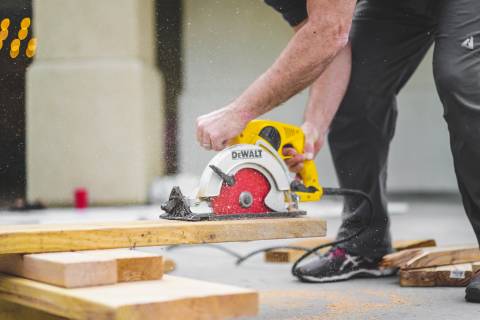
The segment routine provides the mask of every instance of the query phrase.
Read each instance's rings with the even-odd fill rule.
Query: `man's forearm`
[[[347,88],[350,79],[351,67],[351,48],[348,44],[336,57],[328,67],[316,81],[311,85],[308,103],[305,112],[305,122],[310,124],[318,130],[319,134],[325,135],[341,103]]]
[[[309,0],[308,4],[309,14],[309,21],[297,32],[276,62],[237,99],[231,105],[233,109],[248,120],[255,118],[279,105],[310,85],[318,78],[336,56],[347,44],[350,26],[356,0]]]

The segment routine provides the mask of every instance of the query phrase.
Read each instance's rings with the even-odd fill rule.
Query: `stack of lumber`
[[[66,288],[76,288],[114,284],[120,282],[142,281],[149,280],[160,280],[163,275],[163,256],[127,249],[112,249],[108,250],[31,254],[22,255],[18,254],[4,255],[0,256],[0,272]]]
[[[276,249],[265,252],[264,258],[267,263],[293,263],[306,252],[302,250],[290,249]],[[400,251],[415,248],[432,247],[437,245],[434,239],[423,239],[421,240],[398,240],[393,243],[394,251]],[[300,240],[289,243],[288,246],[298,247],[310,249],[325,244],[332,242],[335,239],[323,238],[313,238],[309,239]],[[323,252],[327,251],[330,248],[324,248]]]
[[[258,297],[255,291],[171,276],[163,276],[164,267],[163,258],[158,255],[126,249],[32,254],[13,254],[0,256],[0,280],[0,319],[12,318],[15,314],[39,314],[31,319],[96,319],[176,319],[187,318],[201,319],[205,318],[220,319],[230,317],[256,315],[258,307]],[[27,306],[25,310],[21,305]]]
[[[134,282],[128,282],[111,285],[84,288],[66,289],[22,278],[4,275],[0,275],[0,298],[12,304],[15,311],[15,305],[24,305],[54,316],[50,319],[58,317],[70,319],[129,319],[133,320],[166,319],[219,319],[242,316],[253,316],[257,313],[258,303],[258,297],[255,291],[217,284],[170,276],[165,276],[163,280]]]
[[[480,271],[480,252],[477,246],[453,247],[436,247],[436,242],[432,239],[423,239],[419,240],[400,240],[394,241],[393,246],[395,252],[384,257],[381,266],[388,268],[400,268],[400,286],[421,286],[425,287],[442,286],[464,286],[468,284],[473,276]],[[305,253],[305,250],[286,249],[275,249],[265,252],[264,258],[267,263],[293,263]],[[310,249],[333,241],[333,239],[323,238],[312,238],[291,242],[286,246],[298,247]],[[323,252],[327,251],[330,248],[324,248]]]
[[[462,247],[444,247],[411,249],[391,254],[384,257],[381,265],[385,267],[394,268],[400,268],[400,286],[428,287],[439,286],[464,286],[468,284],[475,273],[480,271],[480,251],[478,246],[464,246]]]
[[[28,319],[47,320],[70,319],[113,319],[220,319],[256,315],[258,311],[258,293],[252,290],[171,276],[163,274],[176,268],[173,261],[154,254],[136,251],[135,247],[202,243],[324,236],[326,231],[325,223],[322,219],[297,218],[293,219],[274,219],[202,222],[194,223],[175,221],[152,221],[148,222],[74,225],[1,226],[0,231],[0,319]]]

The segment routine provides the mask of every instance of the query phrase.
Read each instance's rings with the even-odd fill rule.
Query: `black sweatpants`
[[[387,161],[390,143],[394,134],[397,115],[396,97],[417,67],[432,44],[435,45],[433,70],[437,89],[444,107],[444,117],[448,125],[455,170],[466,213],[480,242],[480,0],[359,0],[355,14],[351,34],[353,58],[352,74],[347,93],[331,127],[329,142],[340,186],[346,188],[360,189],[368,193],[374,201],[374,216],[369,228],[357,238],[343,245],[350,253],[377,258],[391,251],[386,193]],[[345,215],[337,238],[343,238],[353,233],[367,224],[369,213],[367,203],[356,198],[348,198],[345,203]]]

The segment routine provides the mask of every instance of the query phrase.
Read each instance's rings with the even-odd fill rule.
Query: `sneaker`
[[[477,273],[466,288],[466,294],[465,299],[469,302],[471,302],[480,303],[480,273]]]
[[[380,259],[371,259],[364,257],[351,255],[343,248],[336,247],[331,249],[330,251],[323,256],[307,264],[297,268],[294,273],[301,281],[308,282],[330,282],[348,280],[348,279],[364,277],[383,277],[392,275],[396,273],[396,269],[390,269],[380,268],[378,266]]]

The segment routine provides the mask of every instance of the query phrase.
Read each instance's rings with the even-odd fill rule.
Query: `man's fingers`
[[[203,139],[202,136],[202,131],[199,125],[197,123],[196,134],[197,142],[200,144],[202,144]]]
[[[197,140],[198,142],[202,147],[207,149],[210,148],[210,142],[209,138],[205,132],[205,126],[201,118],[198,118],[196,122],[197,126],[196,134],[197,136]]]
[[[208,150],[214,150],[219,151],[224,149],[228,144],[228,139],[232,138],[239,134],[244,127],[242,119],[227,106],[227,107],[220,109],[198,117],[196,123],[197,127],[196,133],[199,144],[204,148]]]
[[[200,144],[201,144],[202,147],[208,150],[211,150],[212,148],[212,143],[210,137],[210,136],[207,132],[203,132],[203,133]]]
[[[295,165],[299,163],[304,161],[305,159],[304,155],[300,154],[296,154],[296,155],[290,158],[286,159],[285,158],[285,162],[288,164],[286,165]]]
[[[284,156],[294,156],[298,153],[297,152],[294,148],[290,147],[286,147],[284,148],[283,148],[282,152]]]
[[[295,173],[299,173],[304,167],[304,163],[302,162],[301,162],[296,165],[292,167],[290,167],[290,170]]]
[[[224,149],[226,147],[226,143],[227,141],[220,138],[212,138],[211,141],[212,145],[212,149],[216,151],[220,151]]]
[[[309,140],[308,138],[305,142],[304,151],[305,159],[308,160],[313,160],[314,156],[314,142]]]
[[[286,159],[285,161],[286,165],[290,168],[298,164],[298,161],[296,161],[292,159]]]
[[[303,163],[305,159],[303,155],[299,154],[297,154],[293,157],[285,160],[285,162],[289,168],[291,172],[296,172],[300,171],[303,167]]]

